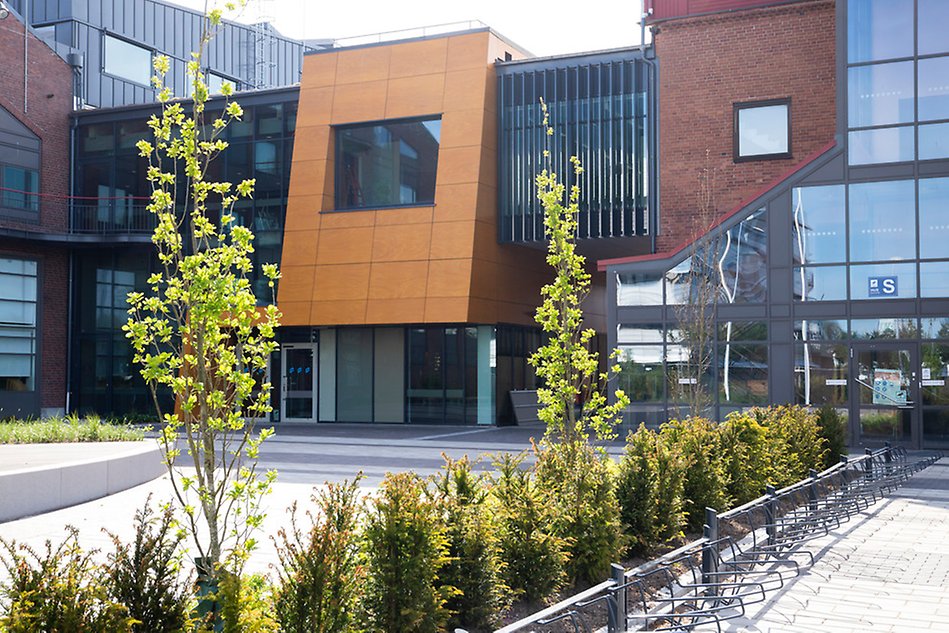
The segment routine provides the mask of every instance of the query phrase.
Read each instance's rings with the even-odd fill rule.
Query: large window
[[[34,213],[38,211],[39,174],[37,170],[14,166],[2,166],[0,173],[0,194],[0,205],[5,209],[10,209],[20,211],[28,211]]]
[[[0,106],[0,212],[7,216],[25,219],[35,219],[35,215],[39,210],[38,198],[41,142],[38,136],[11,113]]]
[[[430,205],[434,203],[436,171],[441,123],[439,118],[340,127],[336,129],[336,208],[341,209],[354,209],[399,206]]]
[[[28,260],[1,258],[0,263],[0,391],[33,391],[35,379],[37,281],[37,262]]]
[[[751,160],[789,158],[791,154],[790,127],[790,99],[764,101],[734,104],[734,158],[736,162]]]
[[[848,68],[847,92],[849,159],[850,165],[859,165],[949,158],[949,127],[944,123],[949,117],[949,85],[944,79],[949,71],[949,45],[945,36],[945,25],[949,15],[949,4],[943,0],[850,0],[847,5]]]
[[[103,70],[107,73],[126,80],[145,85],[149,85],[152,74],[152,52],[148,49],[136,45],[124,40],[108,35],[104,35],[104,55]]]

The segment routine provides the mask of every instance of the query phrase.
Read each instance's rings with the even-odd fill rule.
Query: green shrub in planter
[[[823,464],[824,468],[828,468],[840,461],[840,455],[847,455],[847,435],[846,422],[837,409],[826,404],[817,411],[817,421],[819,429],[819,434],[824,441],[826,450]]]
[[[826,451],[815,414],[803,407],[794,405],[787,405],[753,409],[751,413],[759,423],[766,427],[772,456],[774,485],[779,488],[789,485],[807,477],[811,468],[819,469],[823,464]]]
[[[662,542],[680,535],[684,520],[682,505],[683,470],[681,458],[660,440],[658,434],[641,425],[637,431],[629,434],[624,454],[620,462],[617,484],[617,496],[620,509],[620,518],[631,552],[641,554]]]
[[[135,534],[132,543],[126,543],[116,535],[109,533],[115,549],[109,554],[106,572],[106,581],[109,598],[114,602],[125,606],[134,622],[131,630],[136,633],[174,633],[186,629],[189,625],[192,597],[190,584],[181,579],[181,544],[185,536],[178,531],[171,508],[166,507],[156,515],[148,498],[143,509],[136,512],[134,520]]]
[[[362,512],[357,477],[353,482],[328,483],[311,497],[320,512],[316,515],[306,513],[311,523],[304,531],[298,525],[296,503],[290,509],[290,533],[281,528],[275,541],[279,560],[279,586],[275,592],[274,601],[276,615],[283,633],[345,633],[353,629],[364,578],[364,569],[359,559],[358,524]]]
[[[510,604],[510,591],[503,581],[501,559],[498,552],[498,531],[488,499],[484,476],[475,474],[467,457],[455,461],[446,457],[446,463],[441,473],[434,477],[436,503],[445,526],[449,547],[449,562],[438,576],[441,583],[457,589],[458,593],[449,598],[446,606],[452,614],[448,622],[448,630],[460,628],[470,631],[493,631],[500,622],[500,615]]]
[[[609,574],[609,566],[625,549],[619,518],[619,506],[616,498],[614,480],[608,457],[583,440],[545,443],[536,449],[537,460],[535,465],[538,483],[557,510],[553,523],[554,532],[564,540],[567,557],[566,571],[569,581],[575,584],[592,583],[602,580]]]
[[[720,437],[716,423],[704,418],[694,417],[683,420],[676,420],[665,424],[660,432],[660,437],[668,449],[682,458],[685,475],[683,483],[683,496],[687,527],[690,531],[697,532],[701,530],[705,519],[705,508],[710,507],[722,512],[727,506],[726,479]]]
[[[374,633],[435,633],[443,629],[449,617],[446,602],[456,591],[440,583],[440,574],[448,562],[448,542],[434,503],[427,494],[425,482],[412,472],[387,474],[376,494],[368,504],[363,539],[363,554],[367,572],[363,603],[365,628]]]
[[[563,585],[566,579],[565,571],[566,557],[563,540],[552,532],[552,526],[556,511],[548,496],[541,492],[531,469],[522,467],[524,455],[501,454],[493,461],[496,473],[491,479],[491,509],[495,514],[499,539],[499,553],[503,563],[501,570],[505,582],[515,598],[521,598],[532,604],[544,601],[555,594]]]
[[[93,552],[83,552],[78,544],[77,529],[69,527],[67,538],[55,548],[47,540],[44,551],[39,552],[25,545],[0,539],[0,563],[5,568],[7,579],[0,586],[0,631],[7,633],[65,632],[102,633],[130,633],[133,622],[124,606],[109,600],[103,569],[92,561]]]
[[[760,424],[754,415],[742,412],[735,412],[728,415],[726,419],[719,427],[727,496],[733,505],[741,505],[764,494],[766,486],[772,481],[773,477],[771,446],[769,442],[768,429]]]
[[[272,598],[269,583],[264,576],[255,574],[243,576],[223,571],[219,576],[218,599],[221,605],[222,633],[280,633],[280,628],[274,614]]]

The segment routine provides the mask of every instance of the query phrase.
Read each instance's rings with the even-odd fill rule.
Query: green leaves
[[[629,400],[621,390],[614,391],[614,402],[610,404],[606,396],[607,384],[617,371],[615,367],[606,372],[599,372],[599,354],[591,349],[595,331],[584,327],[583,303],[589,294],[591,277],[587,271],[585,258],[576,252],[577,219],[579,214],[580,188],[574,183],[567,198],[565,186],[551,170],[544,168],[536,178],[537,191],[544,210],[545,235],[548,241],[547,263],[555,270],[554,280],[541,289],[543,301],[535,313],[535,319],[549,337],[546,344],[529,358],[544,386],[538,389],[538,399],[542,407],[538,415],[547,426],[547,437],[568,441],[588,438],[591,431],[599,438],[611,437],[613,428]],[[553,134],[546,105],[541,101],[547,136]],[[578,178],[583,171],[578,158],[571,157],[574,178]],[[550,163],[549,151],[544,151],[545,160]]]

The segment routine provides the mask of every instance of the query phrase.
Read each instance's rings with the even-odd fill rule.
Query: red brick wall
[[[659,64],[660,232],[656,246],[660,252],[670,250],[696,234],[700,227],[696,217],[699,207],[697,190],[707,164],[713,186],[713,214],[724,214],[832,140],[835,132],[835,12],[833,0],[803,0],[793,5],[669,21],[660,25],[654,37]],[[789,97],[791,101],[791,159],[733,162],[733,103]]]
[[[32,35],[28,37],[28,74],[26,107],[24,111],[24,52],[23,25],[12,14],[0,24],[0,104],[41,138],[40,209],[39,225],[0,218],[0,227],[36,232],[64,233],[68,226],[68,207],[65,198],[68,192],[70,162],[69,153],[69,129],[72,104],[72,72],[68,64],[41,41]],[[68,257],[66,248],[16,240],[2,240],[0,244],[0,253],[38,259],[40,263],[41,338],[38,362],[39,375],[40,407],[65,407],[67,344],[67,295]]]

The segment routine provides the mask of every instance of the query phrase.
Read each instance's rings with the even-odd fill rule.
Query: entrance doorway
[[[286,344],[282,346],[281,362],[282,368],[282,419],[287,422],[317,422],[317,344],[313,343],[304,344]]]
[[[918,360],[917,345],[908,343],[862,343],[853,345],[851,349],[851,406],[850,417],[851,433],[856,445],[878,444],[887,441],[912,447],[920,447],[918,392]]]

